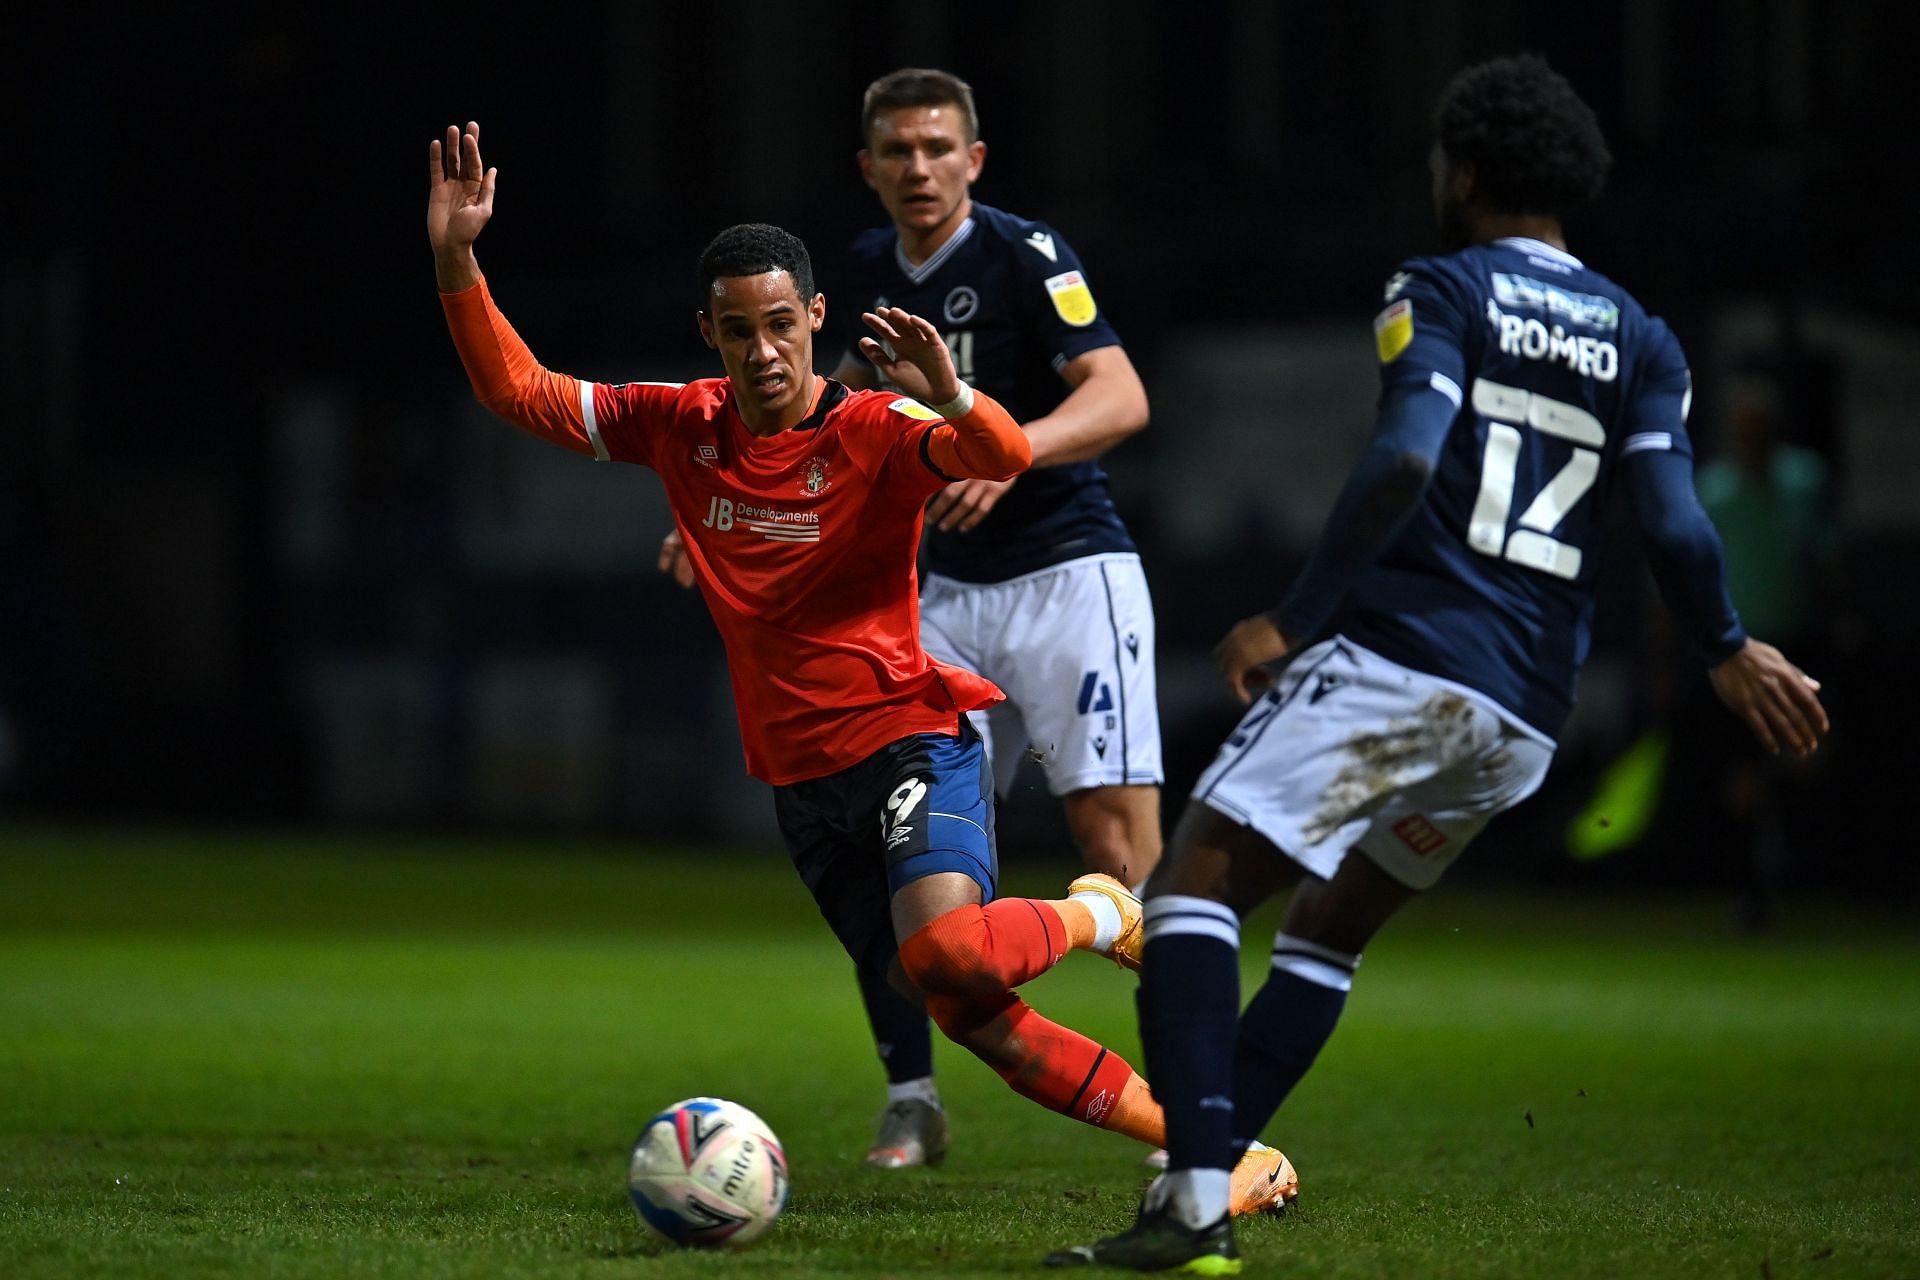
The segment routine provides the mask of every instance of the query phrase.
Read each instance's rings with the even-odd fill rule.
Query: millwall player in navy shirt
[[[1487,822],[1538,788],[1573,700],[1575,676],[1587,650],[1605,502],[1624,490],[1664,597],[1699,647],[1719,696],[1769,748],[1811,753],[1828,725],[1814,683],[1772,647],[1745,635],[1726,591],[1719,541],[1692,490],[1688,368],[1673,334],[1620,287],[1568,252],[1560,216],[1598,194],[1610,158],[1592,112],[1541,59],[1497,59],[1459,74],[1438,103],[1432,161],[1436,213],[1455,254],[1409,261],[1390,277],[1374,327],[1383,384],[1374,438],[1339,498],[1307,567],[1277,608],[1237,624],[1215,652],[1223,676],[1250,710],[1199,783],[1149,891],[1140,1011],[1149,1077],[1167,1112],[1170,1161],[1131,1231],[1047,1260],[1229,1274],[1239,1268],[1224,1195],[1235,1152],[1261,1131],[1332,1033],[1366,942],[1402,904],[1433,884]],[[1274,891],[1295,886],[1265,985],[1239,1015],[1236,955],[1241,919]]]
[[[1111,892],[1142,884],[1159,860],[1161,763],[1151,600],[1135,547],[1114,508],[1099,455],[1146,425],[1149,407],[1142,384],[1067,241],[1053,228],[974,202],[969,194],[987,155],[970,86],[946,71],[906,68],[874,81],[863,98],[860,170],[892,221],[855,239],[845,283],[849,315],[874,306],[904,307],[939,324],[962,378],[1000,400],[1023,426],[1034,450],[1034,467],[1014,482],[958,480],[929,504],[921,619],[923,643],[935,658],[984,674],[1006,692],[1007,701],[974,720],[987,744],[1002,796],[1031,743],[1090,871],[1074,891]],[[868,1161],[884,1168],[938,1161],[947,1146],[947,1122],[935,1089],[927,1018],[879,980],[861,984],[889,1082],[889,1102]],[[858,353],[858,324],[845,326],[846,355],[832,376],[857,389],[877,386],[875,367]],[[676,570],[676,539],[669,537],[661,567]]]

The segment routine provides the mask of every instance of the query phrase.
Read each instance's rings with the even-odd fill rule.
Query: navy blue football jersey
[[[1386,306],[1373,325],[1384,385],[1431,385],[1459,405],[1428,489],[1410,520],[1376,562],[1357,574],[1334,627],[1393,661],[1477,689],[1547,736],[1557,736],[1571,708],[1576,674],[1587,653],[1605,505],[1623,457],[1642,448],[1692,453],[1685,423],[1691,397],[1690,373],[1674,334],[1620,287],[1562,251],[1532,239],[1504,239],[1456,253],[1405,262],[1386,285]]]
[[[864,232],[853,243],[841,314],[849,348],[858,359],[858,338],[871,336],[860,314],[881,305],[902,307],[935,323],[951,350],[960,378],[993,396],[1022,424],[1048,414],[1070,393],[1061,371],[1068,362],[1087,352],[1121,342],[1096,304],[1079,260],[1065,240],[1043,223],[1027,221],[975,202],[971,216],[937,252],[916,268],[906,261],[893,226]],[[1097,460],[1033,469],[1020,478],[981,523],[968,533],[928,530],[925,562],[929,571],[969,583],[1000,582],[1088,554],[1135,549],[1112,503],[1107,476]]]

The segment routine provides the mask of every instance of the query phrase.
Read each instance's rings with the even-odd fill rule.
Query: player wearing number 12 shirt
[[[1525,56],[1469,67],[1446,88],[1435,115],[1434,210],[1456,253],[1410,260],[1390,277],[1373,329],[1383,377],[1374,437],[1339,497],[1309,563],[1277,608],[1238,623],[1215,652],[1222,673],[1249,711],[1198,784],[1148,892],[1140,1020],[1149,1071],[1168,1114],[1169,1171],[1151,1188],[1131,1231],[1053,1255],[1049,1262],[1232,1273],[1240,1268],[1225,1198],[1226,1172],[1309,1068],[1339,1019],[1365,944],[1399,907],[1435,882],[1490,819],[1529,796],[1543,780],[1587,650],[1606,501],[1624,490],[1664,596],[1708,664],[1717,693],[1767,744],[1810,753],[1827,726],[1814,683],[1772,647],[1745,635],[1726,590],[1719,540],[1693,494],[1688,416],[1691,379],[1675,336],[1619,286],[1568,252],[1560,217],[1598,193],[1610,158],[1592,112],[1542,60]],[[1269,895],[1293,887],[1267,980],[1241,1014],[1237,982],[1240,920]]]
[[[1002,695],[985,677],[931,660],[919,642],[915,561],[926,499],[956,479],[1018,476],[1032,460],[1026,436],[1001,406],[961,381],[934,326],[896,307],[869,311],[863,354],[907,395],[850,389],[812,373],[812,342],[827,316],[804,245],[781,229],[753,223],[724,230],[701,255],[699,333],[720,356],[727,376],[676,384],[594,384],[543,368],[494,303],[472,247],[491,214],[497,174],[481,165],[477,123],[431,144],[428,227],[446,320],[478,401],[519,428],[583,455],[647,466],[660,476],[699,586],[725,645],[749,772],[773,785],[776,816],[796,868],[859,971],[886,977],[1020,1094],[1079,1121],[1159,1144],[1164,1117],[1142,1078],[1115,1053],[1034,1011],[1013,990],[1081,948],[1137,967],[1138,902],[1115,881],[1056,900],[997,898],[991,774],[966,714],[996,703]],[[1278,1152],[1242,1160],[1243,1201],[1257,1206]]]

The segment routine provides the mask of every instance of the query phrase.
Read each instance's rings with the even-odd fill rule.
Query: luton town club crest
[[[815,495],[825,492],[830,486],[830,481],[827,475],[826,459],[822,457],[815,457],[810,459],[803,465],[801,473],[801,485],[803,492],[809,495]]]

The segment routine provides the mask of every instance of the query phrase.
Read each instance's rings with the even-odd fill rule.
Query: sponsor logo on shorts
[[[1391,830],[1404,844],[1418,856],[1427,856],[1437,851],[1447,843],[1447,837],[1424,816],[1419,814],[1412,814],[1394,824]]]
[[[1084,674],[1077,697],[1077,707],[1080,715],[1113,710],[1114,702],[1111,687],[1108,683],[1100,680],[1098,671],[1089,670]]]
[[[1087,1102],[1084,1115],[1087,1123],[1098,1125],[1103,1121],[1111,1110],[1115,1100],[1115,1096],[1112,1091],[1103,1089]]]

